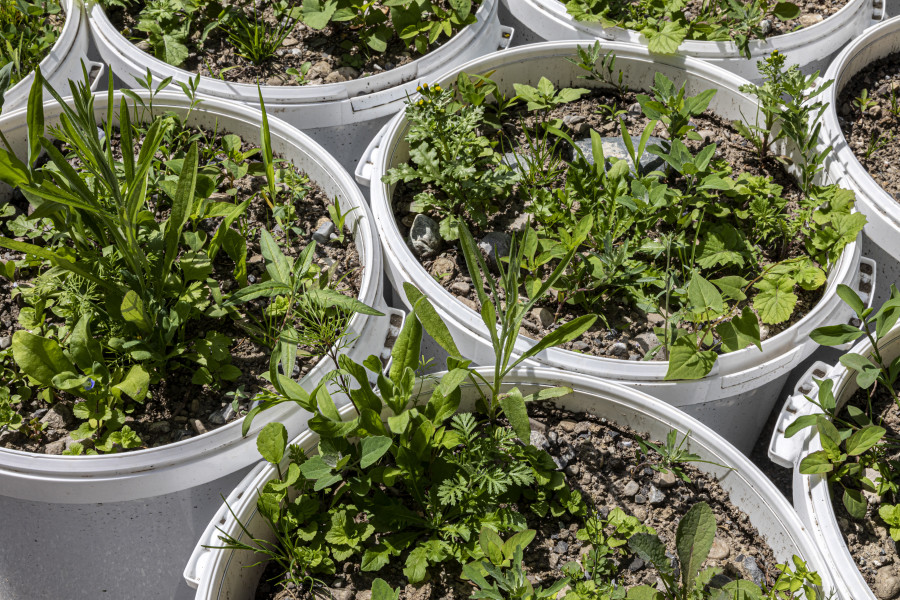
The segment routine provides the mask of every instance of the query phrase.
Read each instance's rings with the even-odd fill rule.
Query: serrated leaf
[[[677,23],[670,21],[665,21],[661,30],[656,30],[648,28],[641,31],[648,40],[648,48],[652,53],[666,54],[670,55],[676,53],[680,45],[684,40],[687,33],[687,29]]]
[[[691,336],[683,336],[675,341],[669,349],[669,361],[665,380],[688,379],[700,379],[706,376],[712,369],[717,357],[716,353],[711,350],[702,351],[697,348]]]
[[[790,318],[798,299],[793,292],[793,287],[789,279],[780,278],[776,280],[764,279],[753,286],[759,291],[753,300],[753,306],[764,323],[775,324],[783,322]]]
[[[744,307],[740,316],[735,317],[730,321],[723,322],[716,326],[716,330],[722,341],[722,347],[727,352],[732,352],[740,350],[750,345],[754,345],[761,350],[760,330],[758,318],[749,307]]]
[[[427,557],[427,549],[419,545],[409,553],[403,572],[406,576],[411,584],[419,583],[425,579],[428,564]]]

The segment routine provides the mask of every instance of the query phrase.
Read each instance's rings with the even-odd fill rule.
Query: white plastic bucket
[[[747,59],[740,55],[738,48],[733,42],[685,41],[678,48],[678,54],[702,59],[722,67],[751,81],[760,81],[756,63],[776,49],[787,56],[787,64],[797,64],[807,73],[827,68],[830,60],[841,47],[859,35],[876,20],[883,18],[882,0],[851,0],[843,8],[833,15],[814,25],[789,33],[770,37],[764,40],[755,40],[750,43],[751,58]],[[646,38],[637,31],[617,27],[603,28],[599,24],[577,21],[567,13],[564,2],[557,0],[502,0],[501,17],[517,30],[517,43],[525,43],[579,39],[592,41],[598,39],[647,44]]]
[[[857,158],[844,137],[838,119],[838,99],[842,91],[856,74],[878,59],[900,50],[900,16],[873,27],[846,47],[835,59],[825,74],[825,79],[833,79],[834,83],[825,93],[824,101],[830,104],[822,119],[821,140],[822,146],[834,148],[826,160],[829,178],[856,193],[858,210],[867,216],[868,222],[864,231],[866,242],[865,254],[878,260],[882,285],[877,291],[877,301],[887,299],[891,283],[897,282],[900,276],[900,204],[876,182]]]
[[[270,420],[284,423],[293,438],[305,428],[309,413],[285,403],[259,416],[247,438],[242,438],[240,420],[205,434],[161,447],[113,455],[89,456],[50,456],[0,448],[0,514],[4,514],[0,550],[0,598],[7,600],[60,597],[89,600],[105,597],[145,599],[186,597],[179,573],[196,540],[221,500],[258,459],[254,433]],[[358,314],[349,321],[350,339],[357,339],[345,352],[359,362],[373,354],[387,358],[386,340],[395,338],[403,315],[382,305],[382,255],[368,207],[346,170],[308,137],[277,118],[269,118],[273,151],[298,166],[346,211],[355,208],[356,230],[354,237],[364,269],[358,298],[386,313],[382,318]],[[258,140],[262,113],[243,105],[206,98],[191,113],[189,124],[232,132],[251,142]],[[15,148],[25,148],[26,131],[24,109],[0,119],[0,127]],[[153,99],[154,110],[186,114],[189,102],[179,93],[162,92]],[[333,366],[328,358],[321,360],[300,383],[311,390]],[[58,123],[61,107],[49,102],[44,107],[47,126]],[[98,121],[106,115],[107,95],[94,97]],[[116,109],[122,94],[115,93]]]
[[[501,27],[497,15],[497,0],[484,0],[476,13],[478,21],[466,27],[438,49],[406,65],[375,75],[345,82],[304,86],[262,86],[261,90],[269,114],[277,116],[308,134],[336,158],[346,168],[352,171],[359,156],[359,150],[402,105],[408,94],[414,93],[419,81],[425,81],[442,71],[507,46],[512,36],[512,29]],[[137,87],[136,78],[145,76],[148,68],[155,78],[173,77],[175,82],[187,82],[194,74],[170,65],[138,49],[113,26],[100,6],[95,2],[89,12],[89,20],[95,43],[103,59],[127,87]],[[209,77],[201,77],[198,92],[217,98],[236,101],[253,106],[258,106],[257,85],[229,82]]]
[[[89,30],[81,0],[63,0],[62,4],[66,19],[59,37],[47,56],[39,64],[43,76],[54,88],[60,90],[66,89],[67,79],[81,80],[82,76],[81,60],[85,62],[85,66],[94,77],[95,85],[101,78],[105,70],[105,65],[88,60]],[[34,77],[32,72],[9,89],[4,96],[2,114],[7,114],[26,105]],[[45,93],[45,99],[49,99],[49,95]]]
[[[818,348],[807,336],[815,327],[848,321],[852,312],[836,297],[836,285],[843,283],[859,289],[861,256],[858,241],[848,245],[840,260],[832,267],[822,300],[803,318],[784,332],[763,341],[761,351],[754,347],[720,356],[707,378],[691,381],[664,381],[668,363],[621,360],[590,356],[560,349],[550,349],[534,357],[537,363],[607,378],[641,390],[682,409],[714,429],[741,450],[749,453],[758,437],[790,371]],[[456,299],[429,275],[408,248],[397,227],[390,202],[392,189],[380,180],[388,168],[408,160],[408,146],[404,139],[407,123],[401,112],[374,138],[356,171],[357,180],[367,186],[371,181],[370,201],[385,254],[386,270],[395,290],[402,290],[403,281],[415,283],[429,297],[468,356],[478,364],[490,364],[495,358],[480,315]],[[624,83],[634,88],[648,89],[657,70],[678,83],[685,81],[688,96],[710,88],[719,90],[710,103],[710,110],[730,120],[756,114],[755,101],[738,90],[745,81],[722,69],[692,58],[652,56],[643,46],[603,41],[603,49],[617,52],[617,67],[624,70]],[[578,42],[559,42],[523,46],[464,65],[458,70],[476,73],[495,71],[492,77],[506,93],[511,93],[513,83],[534,83],[541,74],[549,77],[557,87],[591,87],[595,82],[577,79],[580,69],[565,59],[573,57]],[[520,335],[516,347],[520,353],[536,342]],[[444,75],[437,83],[454,81],[456,71]],[[402,303],[410,305],[400,291]]]
[[[664,403],[638,391],[593,377],[547,368],[519,367],[506,378],[505,390],[515,385],[527,394],[544,387],[562,385],[572,388],[575,392],[556,401],[561,408],[600,415],[619,425],[627,426],[654,439],[663,439],[672,428],[684,435],[690,432],[687,448],[711,463],[696,463],[697,467],[714,475],[729,494],[731,502],[747,514],[751,523],[769,544],[778,560],[786,561],[795,554],[805,559],[811,569],[819,571],[823,578],[823,588],[827,590],[832,586],[819,553],[787,501],[762,472],[734,447],[705,425]],[[274,537],[264,520],[257,514],[256,491],[275,475],[275,468],[266,464],[258,467],[231,493],[200,539],[185,570],[185,579],[198,589],[195,600],[247,600],[251,598],[265,566],[248,568],[261,558],[248,551],[211,550],[202,546],[219,544],[219,529],[238,538],[242,537],[235,516],[257,537],[273,541]],[[307,431],[293,442],[308,451],[315,449],[319,436]],[[475,400],[475,386],[469,385],[463,388],[463,408],[470,410]],[[480,370],[488,378],[493,371],[492,366]],[[348,406],[345,414],[354,410]]]
[[[822,449],[818,434],[814,429],[807,429],[788,439],[784,437],[785,429],[799,416],[821,412],[803,396],[817,397],[817,386],[812,378],[834,380],[832,391],[838,408],[842,408],[858,389],[855,374],[838,362],[833,366],[823,363],[816,363],[798,383],[792,395],[787,399],[777,422],[769,448],[769,459],[785,467],[793,469],[794,508],[808,527],[817,547],[830,549],[824,555],[840,595],[845,600],[875,600],[875,596],[858,569],[841,532],[834,512],[827,478],[823,475],[805,475],[800,473],[799,464],[809,454]],[[879,347],[882,358],[889,363],[900,354],[900,326],[895,326],[885,337]],[[872,350],[872,344],[866,339],[852,348],[851,352],[868,356]]]

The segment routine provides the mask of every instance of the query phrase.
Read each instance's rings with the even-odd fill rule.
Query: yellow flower
[[[435,93],[436,92],[440,92],[441,90],[440,86],[438,85],[437,84],[434,88]]]

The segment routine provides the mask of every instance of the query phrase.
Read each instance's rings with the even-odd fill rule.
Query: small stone
[[[760,569],[755,559],[748,556],[743,559],[742,566],[748,577],[757,585],[762,585],[765,579],[763,572]]]
[[[649,503],[653,505],[658,505],[665,501],[666,497],[665,493],[660,490],[654,485],[650,485],[649,489],[648,498]]]
[[[298,56],[302,54],[302,50],[298,48],[292,48],[290,51],[291,54],[295,56]]]
[[[552,431],[547,432],[547,437],[551,444],[555,444],[554,445],[558,443],[558,435],[556,431],[550,430]]]
[[[673,472],[669,471],[664,473],[660,473],[658,478],[657,485],[660,489],[669,489],[674,487],[678,484],[678,479]]]
[[[635,337],[635,342],[642,352],[646,353],[648,352],[660,344],[660,343],[655,333],[649,332],[644,332]]]
[[[647,319],[648,323],[653,327],[661,327],[665,325],[665,317],[659,314],[655,313],[647,313]]]
[[[150,424],[148,428],[150,433],[160,435],[169,433],[171,430],[171,425],[166,421],[158,421]]]
[[[881,567],[877,572],[874,590],[876,596],[881,600],[894,600],[900,593],[900,579],[896,575],[893,567]]]
[[[570,347],[571,350],[579,351],[583,351],[588,349],[589,345],[587,342],[580,340],[572,343]]]
[[[721,573],[715,575],[711,578],[709,583],[707,587],[713,589],[720,589],[729,583],[733,581],[730,577]]]
[[[0,337],[0,349],[6,349],[10,347],[12,342],[11,341],[11,336],[4,336]]]
[[[327,244],[335,230],[335,224],[329,220],[326,222],[321,224],[317,230],[313,233],[312,238],[319,244]]]
[[[440,235],[438,223],[429,217],[423,214],[418,214],[414,219],[410,231],[410,241],[413,251],[418,257],[427,258],[436,255],[439,251],[442,245],[443,241]]]
[[[350,80],[358,78],[360,74],[358,70],[352,67],[344,66],[345,67],[340,67],[335,71],[342,77],[346,80]]]
[[[537,322],[541,324],[542,327],[547,328],[551,326],[555,321],[553,313],[549,309],[541,307],[532,309],[531,314]]]
[[[174,432],[171,437],[171,442],[176,442],[193,437],[193,434],[189,430],[185,429],[179,429]]]
[[[34,411],[30,416],[31,419],[42,419],[49,412],[49,408],[41,408]]]
[[[511,242],[509,235],[503,232],[489,232],[478,242],[478,246],[484,254],[489,268],[496,270],[498,269],[498,257],[502,258],[508,256]]]
[[[353,600],[355,595],[354,590],[346,588],[341,588],[333,587],[325,591],[330,595],[331,600]]]
[[[333,83],[337,83],[341,82],[346,81],[346,77],[345,77],[340,73],[336,70],[330,72],[325,78],[325,84]]]
[[[61,455],[66,448],[66,439],[65,438],[55,441],[44,446],[44,453],[50,455]]]
[[[468,298],[464,297],[459,297],[458,300],[473,310],[477,312],[479,311],[478,304],[474,301]]]
[[[646,496],[642,494],[636,494],[634,498],[634,502],[637,504],[644,504],[648,501],[647,500]]]
[[[276,76],[274,76],[267,79],[265,85],[268,86],[279,86],[283,85],[283,81],[280,77]]]
[[[449,287],[450,291],[456,294],[463,295],[468,295],[471,290],[471,286],[467,283],[458,281],[453,283]]]
[[[199,436],[207,432],[207,429],[199,419],[190,419],[190,424],[194,430]]]
[[[530,426],[532,431],[537,431],[542,433],[546,433],[548,428],[546,423],[543,421],[530,418],[529,420]]]
[[[359,590],[355,596],[355,600],[371,600],[372,596],[371,590]]]
[[[580,472],[580,466],[577,464],[568,464],[564,470],[565,474],[573,479],[577,478]]]
[[[49,409],[40,419],[40,422],[46,424],[49,428],[56,429],[64,429],[66,426],[73,418],[72,410],[67,405],[61,404],[56,404]]]
[[[591,423],[588,421],[582,421],[577,423],[574,429],[574,433],[579,434],[589,433],[591,430]]]
[[[706,129],[697,132],[704,144],[708,144],[714,142],[716,138],[716,135],[714,131]]]
[[[636,481],[630,480],[625,486],[623,490],[623,495],[627,497],[633,497],[639,493],[640,489],[640,485]]]
[[[628,352],[627,345],[621,342],[615,342],[610,349],[611,353],[616,356],[626,356]]]
[[[768,36],[772,32],[773,26],[771,20],[767,19],[763,19],[759,24],[761,32],[764,36]]]
[[[713,560],[723,560],[728,558],[730,554],[730,550],[727,544],[723,540],[718,537],[716,537],[713,542],[709,555],[709,558]]]
[[[441,280],[452,278],[455,274],[456,270],[456,266],[453,260],[445,257],[438,257],[433,263],[430,272],[436,279]]]
[[[141,40],[134,45],[139,50],[145,52],[152,52],[152,46],[148,40]]]
[[[307,74],[307,78],[320,78],[324,79],[332,70],[331,64],[327,61],[322,60],[317,62],[311,66]]]
[[[209,423],[216,425],[223,425],[232,419],[235,413],[235,410],[230,402],[219,410],[212,413],[208,418]]]
[[[298,40],[292,37],[286,37],[282,42],[282,46],[285,47],[289,47],[296,46],[299,42]]]
[[[628,566],[628,571],[635,572],[643,568],[645,565],[644,561],[639,557],[635,557],[632,561]]]
[[[643,113],[639,102],[635,102],[627,108],[629,114],[635,116],[639,116]]]
[[[798,21],[802,27],[809,27],[823,21],[823,16],[820,14],[804,14],[799,17]]]
[[[545,449],[549,447],[549,442],[545,434],[539,431],[532,429],[530,436],[530,442],[533,447],[540,449]]]
[[[195,398],[191,401],[190,411],[192,415],[193,414],[196,415],[200,413],[200,408],[201,408],[199,399]]]
[[[568,543],[563,541],[559,541],[554,548],[554,552],[560,554],[564,554],[568,551],[569,545]]]
[[[577,423],[573,421],[569,420],[564,420],[559,422],[559,427],[564,431],[569,433],[574,432]]]

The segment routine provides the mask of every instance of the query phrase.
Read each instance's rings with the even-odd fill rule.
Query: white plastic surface
[[[80,80],[82,76],[81,61],[85,61],[89,71],[98,64],[89,62],[87,56],[89,41],[89,29],[81,0],[63,0],[62,4],[66,19],[59,37],[47,56],[39,64],[43,76],[56,90],[68,90],[66,83],[68,79]],[[35,74],[31,73],[5,92],[1,114],[5,115],[26,105]],[[51,98],[45,91],[45,99]]]
[[[875,600],[875,596],[859,571],[839,528],[832,504],[827,478],[822,475],[802,475],[799,470],[800,463],[809,454],[822,449],[818,435],[813,429],[808,429],[794,436],[803,440],[802,450],[795,455],[790,465],[793,469],[794,508],[808,527],[810,533],[818,547],[829,549],[824,554],[829,569],[834,575],[834,582],[842,600]],[[858,389],[855,374],[838,362],[829,368],[825,378],[834,380],[833,391],[837,407],[842,408]],[[882,358],[889,363],[900,354],[900,326],[895,326],[885,337],[879,348]],[[866,340],[853,347],[852,352],[868,356],[872,350],[871,344]],[[817,411],[805,406],[802,410],[809,414]],[[800,397],[798,401],[809,403]],[[772,437],[779,435],[776,431]]]
[[[818,326],[846,322],[852,314],[834,293],[841,282],[859,290],[860,244],[849,244],[840,260],[831,269],[822,300],[804,317],[782,333],[762,341],[762,352],[753,347],[720,356],[707,378],[694,381],[664,381],[668,363],[660,361],[630,361],[590,356],[560,349],[545,350],[533,359],[537,363],[603,377],[637,388],[682,409],[708,425],[745,452],[749,452],[758,437],[790,371],[818,347],[807,335]],[[428,274],[409,249],[396,224],[390,202],[392,188],[381,182],[381,176],[391,167],[408,160],[408,146],[404,139],[407,125],[404,114],[400,113],[387,124],[377,143],[367,150],[367,161],[373,167],[360,174],[363,184],[370,182],[370,201],[385,254],[385,267],[395,290],[402,290],[403,281],[414,282],[429,297],[461,346],[477,364],[489,364],[494,360],[489,338],[479,315],[456,299]],[[718,90],[709,109],[730,120],[756,114],[755,101],[738,90],[745,81],[718,67],[691,58],[653,56],[644,47],[614,42],[603,42],[603,48],[617,53],[617,67],[624,70],[624,83],[634,88],[648,88],[657,70],[677,83],[686,82],[686,94],[695,94],[710,87]],[[566,59],[575,55],[577,41],[525,45],[461,66],[460,70],[477,73],[494,71],[492,77],[504,93],[512,93],[512,83],[533,83],[544,74],[558,87],[591,87],[599,84],[578,78],[580,70]],[[521,335],[515,347],[521,352],[536,342]],[[439,84],[454,80],[457,71],[445,73]],[[401,300],[409,306],[401,291]]]
[[[261,86],[262,94],[270,115],[277,116],[308,134],[333,155],[347,170],[352,171],[359,157],[360,150],[382,126],[387,118],[397,112],[408,94],[414,93],[419,82],[427,82],[443,71],[482,55],[493,52],[509,44],[511,31],[507,28],[502,30],[497,16],[498,0],[484,0],[476,13],[478,21],[466,27],[439,48],[403,66],[371,76],[349,81],[329,84],[300,86]],[[173,77],[174,82],[187,82],[194,74],[170,65],[138,49],[113,26],[98,3],[94,3],[88,13],[91,31],[100,54],[127,86],[136,87],[136,77],[144,77],[148,68],[155,78]],[[210,96],[258,107],[257,85],[230,82],[210,77],[201,77],[198,92]]]
[[[591,412],[646,434],[652,439],[663,439],[672,428],[684,435],[690,432],[689,449],[711,463],[697,463],[697,467],[715,475],[730,495],[731,501],[748,515],[752,523],[772,548],[777,559],[783,562],[795,553],[807,560],[810,567],[821,573],[825,590],[832,587],[828,573],[823,570],[823,560],[787,501],[766,477],[739,451],[703,424],[662,402],[638,391],[593,377],[546,368],[520,367],[507,378],[505,390],[516,384],[526,394],[547,386],[564,385],[573,388],[574,394],[555,400],[559,406],[577,412]],[[209,550],[201,547],[219,542],[216,526],[236,537],[241,537],[236,520],[226,509],[216,517],[224,517],[224,523],[218,519],[199,540],[192,558],[185,571],[185,578],[198,586],[195,600],[246,600],[251,599],[263,567],[245,568],[260,559],[249,552]],[[274,467],[268,466],[244,481],[228,502],[237,518],[257,537],[272,539],[272,534],[256,510],[256,491],[275,475]],[[308,431],[293,442],[307,450],[315,449],[317,436]],[[463,409],[471,409],[476,395],[474,385],[463,389]],[[493,367],[481,369],[489,377]],[[352,414],[352,407],[346,407],[344,415]],[[732,466],[731,470],[718,465]]]
[[[874,180],[849,146],[841,130],[838,114],[840,107],[838,99],[842,91],[857,73],[874,61],[894,52],[900,52],[900,17],[896,17],[871,28],[851,43],[837,56],[824,76],[826,80],[833,79],[834,83],[825,93],[823,100],[830,105],[824,115],[820,134],[823,147],[830,147],[834,149],[825,161],[831,179],[856,192],[858,210],[867,216],[868,222],[865,229],[866,236],[896,262],[900,252],[900,204]]]
[[[305,428],[308,413],[286,402],[258,416],[248,437],[241,438],[241,421],[236,421],[202,435],[160,447],[119,454],[96,456],[52,456],[0,448],[0,512],[5,516],[2,531],[5,543],[0,545],[0,598],[173,598],[166,585],[184,585],[178,576],[197,534],[220,504],[220,499],[258,458],[254,434],[269,421],[283,422],[293,438]],[[382,306],[382,255],[367,204],[349,174],[311,139],[279,119],[269,117],[273,151],[301,168],[347,211],[353,208],[356,222],[354,237],[364,269],[360,286],[360,300],[385,312],[385,316],[354,315],[349,325],[351,339],[356,339],[345,352],[359,362],[372,354],[386,356],[385,341],[396,335],[404,313]],[[192,111],[189,124],[236,133],[248,141],[259,141],[261,113],[246,106],[206,98]],[[24,109],[0,118],[0,127],[14,148],[24,148],[26,132]],[[153,99],[154,110],[187,113],[187,100],[179,93],[162,92]],[[328,359],[321,360],[300,383],[311,390],[333,366]],[[57,123],[61,107],[50,102],[43,106],[48,127]],[[94,106],[98,119],[106,115],[106,94],[96,96]],[[40,577],[41,569],[54,563],[54,572],[66,577]],[[117,107],[122,94],[113,96]]]
[[[750,44],[751,59],[741,56],[734,42],[684,41],[679,47],[678,54],[706,60],[752,81],[760,81],[756,63],[776,49],[786,55],[788,64],[798,64],[807,74],[817,70],[824,71],[830,60],[844,44],[858,36],[876,20],[883,18],[881,8],[876,9],[872,0],[852,0],[832,16],[812,26],[763,40],[753,40]],[[564,40],[610,40],[647,45],[646,37],[636,31],[617,27],[603,28],[599,24],[577,21],[567,13],[564,2],[557,0],[501,0],[510,17],[510,24],[518,29],[519,42],[559,41]]]

